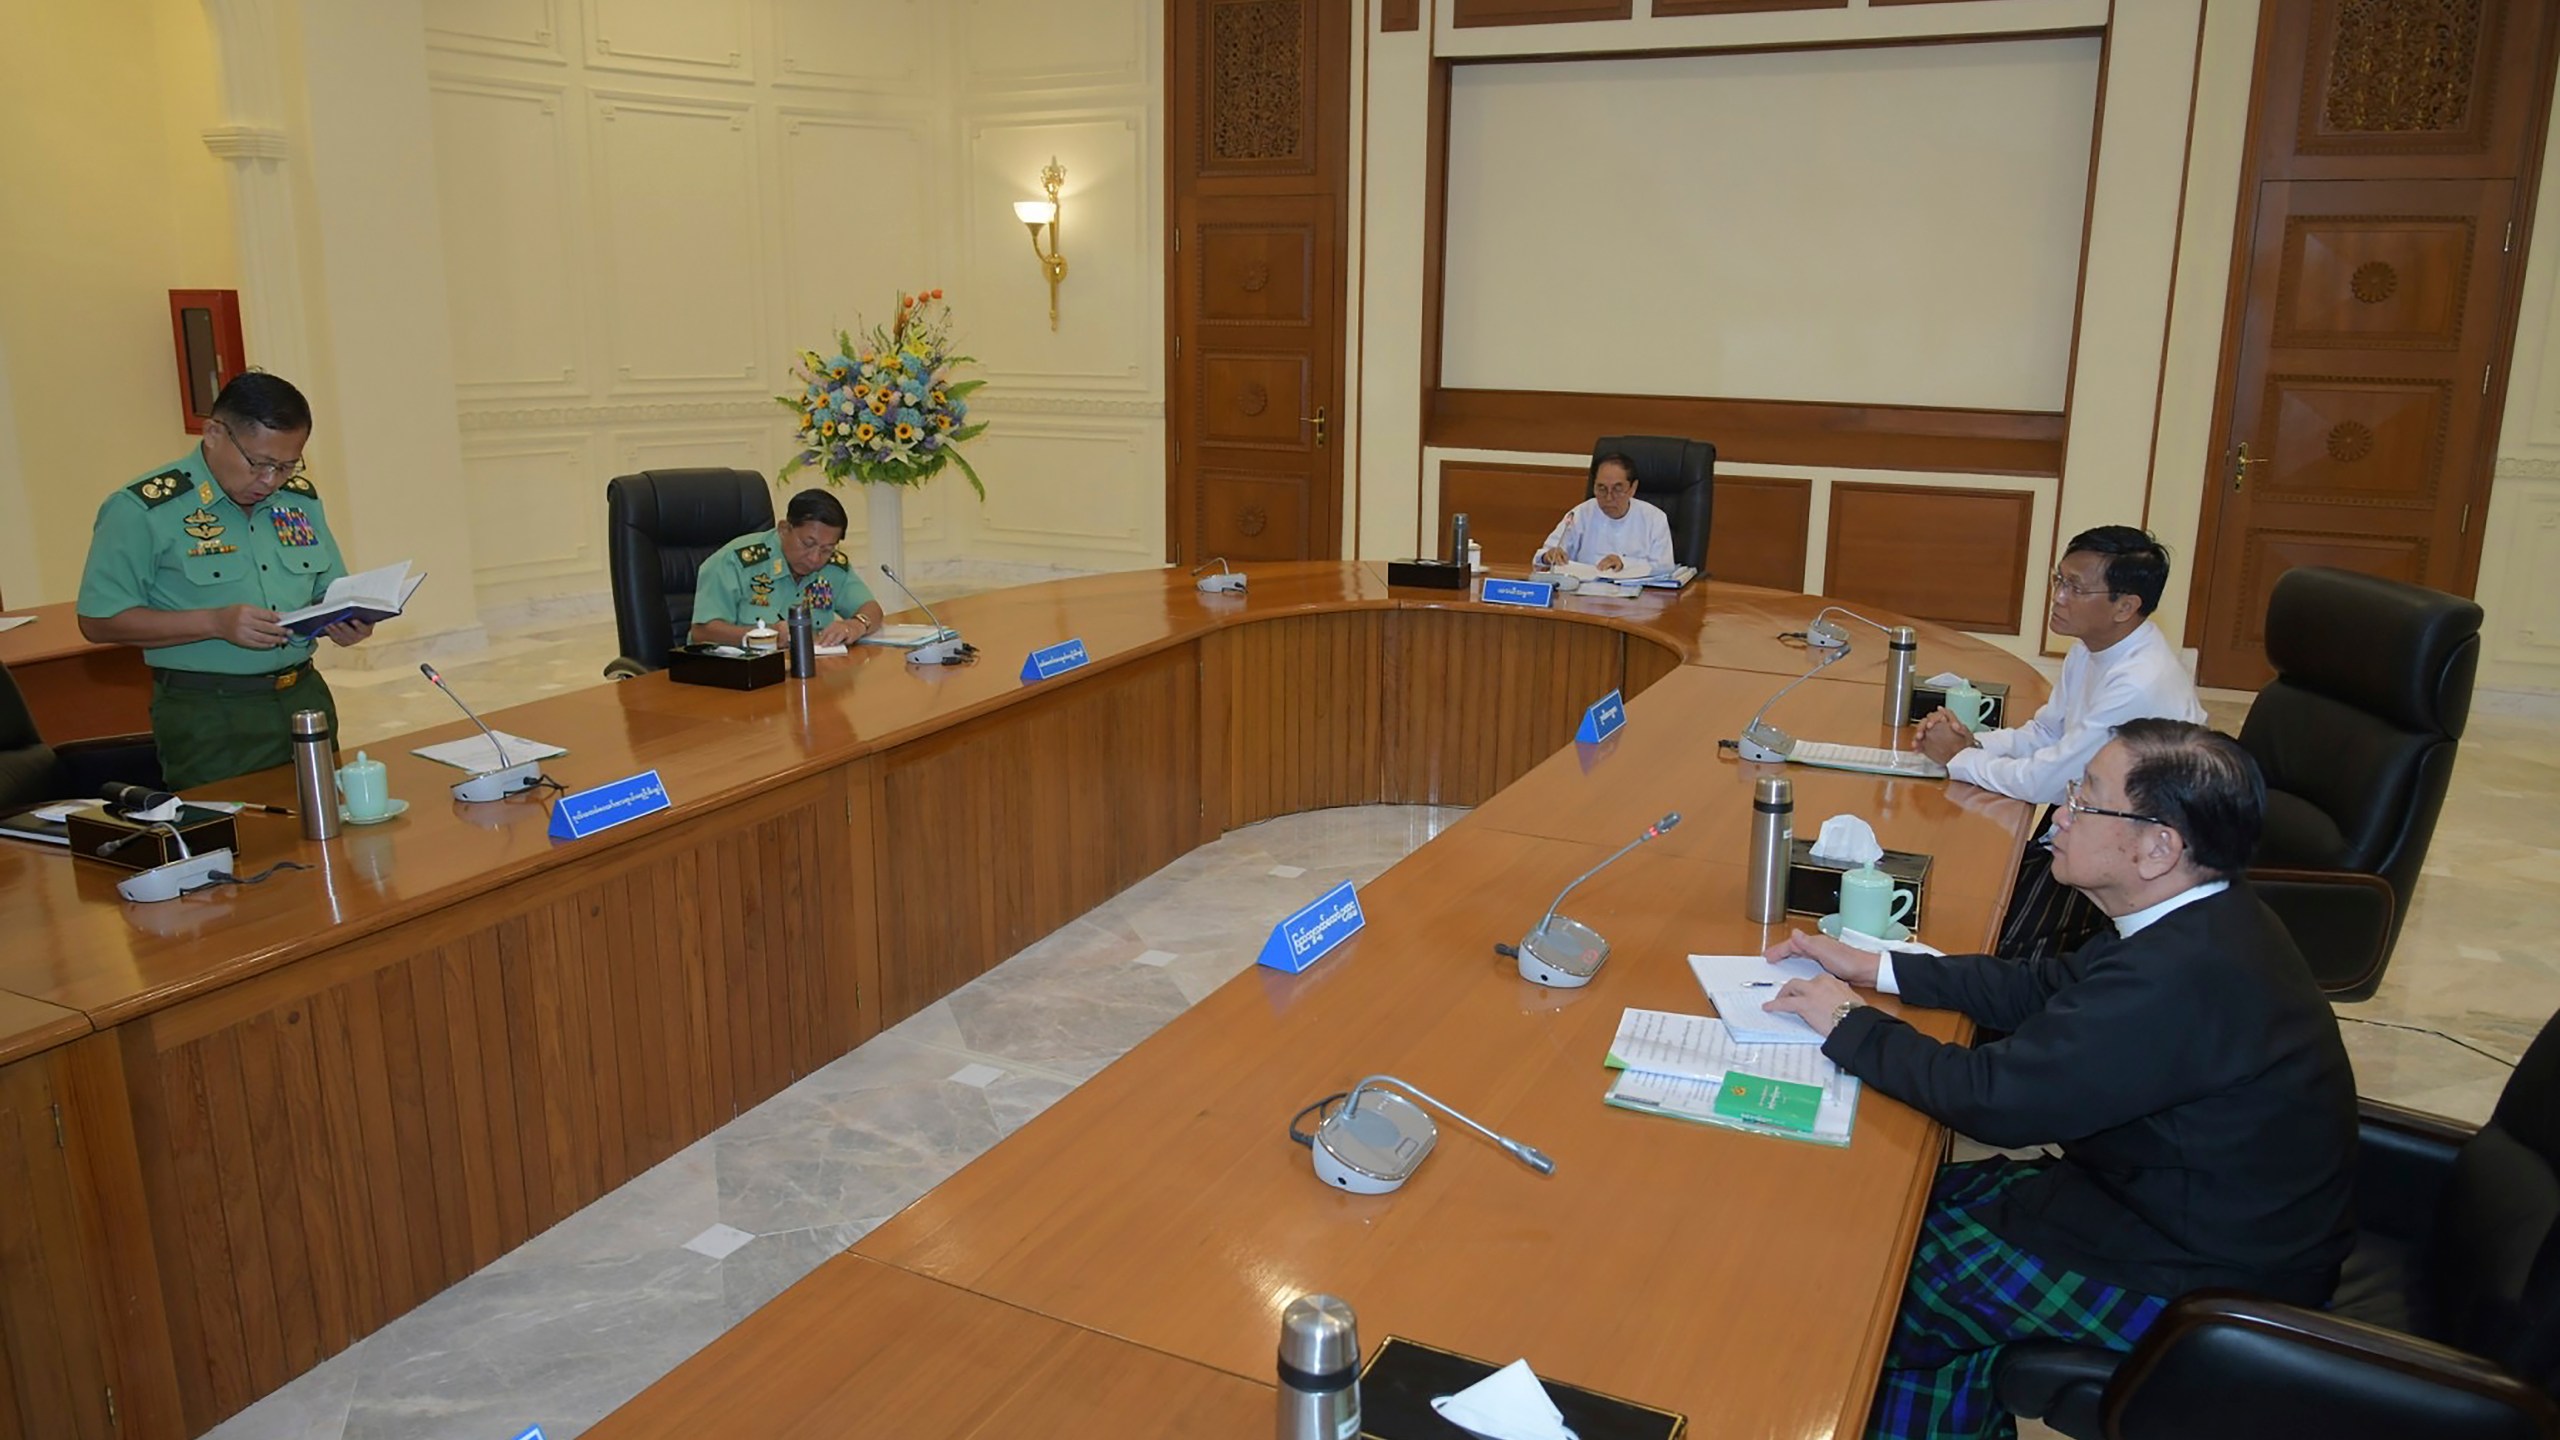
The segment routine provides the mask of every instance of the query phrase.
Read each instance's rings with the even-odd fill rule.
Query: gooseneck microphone
[[[905,595],[926,617],[936,630],[936,637],[928,643],[908,650],[905,660],[912,665],[954,665],[962,663],[975,649],[963,641],[956,629],[943,625],[923,600],[886,564],[880,566],[881,573]]]
[[[1383,1074],[1364,1077],[1346,1094],[1318,1102],[1308,1110],[1320,1111],[1337,1099],[1343,1103],[1322,1118],[1311,1135],[1292,1127],[1292,1138],[1311,1147],[1315,1172],[1325,1183],[1358,1194],[1386,1194],[1400,1187],[1427,1157],[1436,1142],[1437,1126],[1414,1100],[1427,1104],[1496,1144],[1538,1174],[1552,1175],[1556,1163],[1540,1150],[1500,1134],[1402,1080]]]
[[[1843,648],[1849,643],[1845,629],[1826,618],[1835,614],[1855,620],[1879,631],[1890,634],[1892,628],[1841,606],[1833,605],[1826,607],[1817,614],[1805,633],[1806,644],[1810,647],[1820,649]]]
[[[1787,732],[1765,723],[1765,716],[1789,693],[1850,652],[1844,634],[1836,645],[1821,648],[1814,665],[1770,697],[1747,724],[1737,745],[1742,759],[1758,763],[1785,762],[1796,742]]]
[[[1247,588],[1248,578],[1244,573],[1234,571],[1223,556],[1211,558],[1188,572],[1197,579],[1195,588],[1202,593],[1241,593]],[[1202,572],[1214,563],[1219,569],[1219,573],[1203,576]]]
[[[1586,984],[1609,957],[1610,944],[1591,927],[1558,913],[1565,898],[1575,889],[1640,846],[1679,825],[1682,816],[1670,811],[1632,840],[1562,888],[1540,921],[1516,947],[1496,946],[1497,952],[1516,958],[1521,978],[1554,988],[1577,988]]]
[[[531,760],[510,764],[498,737],[447,684],[432,664],[420,663],[420,672],[455,704],[490,741],[499,764],[498,768],[478,773],[451,787],[454,798],[466,802],[495,801],[531,788],[540,783],[539,762]]]

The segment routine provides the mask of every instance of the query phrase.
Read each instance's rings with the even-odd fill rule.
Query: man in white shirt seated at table
[[[1593,496],[1570,509],[1539,548],[1536,568],[1551,568],[1569,563],[1589,564],[1602,573],[1660,574],[1673,568],[1672,544],[1668,520],[1660,508],[1636,499],[1635,468],[1630,457],[1614,453],[1603,457],[1594,465]]]
[[[2131,526],[2104,526],[2074,536],[2050,580],[2049,629],[2074,640],[2050,700],[2026,724],[1976,733],[1942,708],[1921,720],[1916,747],[1946,767],[1950,778],[2047,807],[2062,804],[2068,782],[2082,775],[2118,725],[2141,718],[2200,723],[2206,718],[2192,681],[2175,649],[2150,618],[2166,585],[2170,565],[2164,548],[2148,533]],[[2062,953],[2097,929],[2103,918],[2075,893],[2049,880],[2049,852],[2037,844],[2024,857],[1998,953],[2021,957]]]

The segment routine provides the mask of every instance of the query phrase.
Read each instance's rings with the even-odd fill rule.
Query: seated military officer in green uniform
[[[825,489],[808,489],[792,497],[782,527],[735,538],[705,560],[699,573],[690,638],[695,643],[740,644],[749,628],[763,622],[780,631],[788,611],[806,597],[821,645],[846,645],[879,628],[883,610],[837,548],[847,526],[847,514],[835,496]]]
[[[279,614],[314,603],[346,569],[301,458],[313,425],[309,404],[294,385],[253,371],[236,376],[219,392],[195,452],[110,494],[98,511],[76,606],[81,632],[92,641],[137,646],[155,675],[150,717],[165,779],[174,789],[198,786],[288,762],[290,714],[314,708],[337,720],[331,693],[311,663],[314,640],[290,635]],[[368,638],[370,623],[350,621],[324,631],[339,646]]]

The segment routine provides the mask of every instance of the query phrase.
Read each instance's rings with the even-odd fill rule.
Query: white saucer
[[[369,825],[383,823],[399,817],[407,811],[409,804],[406,800],[395,798],[388,800],[386,811],[381,815],[365,819],[355,818],[342,802],[339,807],[339,815],[343,823],[353,825]]]
[[[1890,944],[1911,940],[1913,933],[1909,927],[1899,922],[1889,922],[1885,934],[1878,937]],[[1821,917],[1819,927],[1823,934],[1832,938],[1839,938],[1842,927],[1841,917],[1836,913]]]

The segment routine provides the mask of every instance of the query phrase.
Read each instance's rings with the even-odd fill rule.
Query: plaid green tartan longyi
[[[2008,1440],[2017,1434],[2015,1419],[1996,1405],[1991,1369],[2005,1343],[2043,1337],[2128,1351],[2166,1308],[2168,1299],[2105,1284],[2047,1264],[2000,1239],[1974,1217],[2001,1192],[2042,1167],[2003,1158],[1944,1166],[1935,1180],[1868,1424],[1873,1437],[1982,1437]]]

